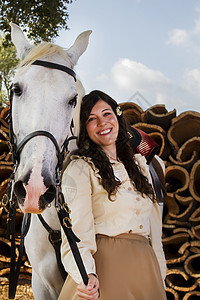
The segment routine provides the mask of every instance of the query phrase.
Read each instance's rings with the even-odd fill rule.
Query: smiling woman
[[[155,199],[148,168],[145,158],[139,154],[135,154],[129,143],[129,138],[125,121],[118,105],[111,97],[100,91],[96,90],[83,97],[80,115],[80,132],[78,142],[78,149],[72,153],[70,162],[63,176],[63,192],[71,210],[71,215],[73,226],[73,230],[80,239],[79,248],[90,281],[86,287],[77,272],[69,245],[63,233],[61,253],[64,266],[69,274],[58,299],[97,299],[100,291],[100,299],[105,300],[112,299],[119,300],[124,299],[129,300],[133,299],[166,300],[163,281],[166,273],[166,265],[161,241],[162,225],[158,204]],[[74,193],[69,194],[69,190],[73,189]],[[151,237],[152,248],[148,241]]]
[[[89,138],[95,143],[110,157],[116,160],[117,158],[116,148],[115,143],[117,139],[119,129],[119,125],[117,119],[117,118],[112,109],[111,106],[104,101],[103,100],[99,100],[92,109],[88,119],[86,127]]]

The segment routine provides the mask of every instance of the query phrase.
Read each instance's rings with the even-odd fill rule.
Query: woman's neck
[[[117,159],[117,154],[116,147],[115,147],[111,149],[112,148],[105,148],[107,147],[103,148],[102,149],[109,158],[113,160],[117,160],[118,158]]]

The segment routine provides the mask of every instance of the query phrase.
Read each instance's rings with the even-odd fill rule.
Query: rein
[[[68,148],[69,141],[78,138],[73,135],[72,129],[73,125],[73,119],[70,129],[73,136],[65,138],[61,151],[54,136],[50,132],[42,130],[35,131],[29,134],[17,145],[16,141],[16,137],[13,130],[12,115],[12,102],[14,90],[13,84],[11,87],[10,99],[9,124],[9,140],[12,153],[12,157],[14,164],[14,170],[11,176],[7,194],[4,199],[5,206],[9,207],[8,216],[8,226],[10,230],[11,240],[11,261],[10,268],[9,291],[9,299],[14,299],[15,297],[16,290],[24,248],[24,239],[28,231],[30,223],[30,214],[25,214],[23,219],[19,257],[16,266],[15,259],[16,254],[15,251],[16,247],[15,242],[15,227],[16,203],[13,199],[14,176],[20,161],[20,154],[25,144],[33,138],[39,136],[44,136],[50,139],[54,145],[56,149],[57,160],[58,160],[55,172],[56,176],[56,190],[55,205],[60,223],[67,237],[70,247],[84,283],[87,285],[88,281],[88,277],[78,248],[76,243],[80,241],[73,232],[70,216],[70,210],[67,204],[64,200],[64,196],[62,190],[60,176],[63,167],[64,155]],[[58,266],[63,277],[67,277],[61,264],[61,260],[58,253],[58,246],[60,249],[61,239],[60,232],[52,231],[41,215],[38,216],[40,220],[49,233],[49,239],[55,249],[59,264]],[[46,61],[36,60],[31,64],[44,67],[56,69],[63,71],[73,77],[76,82],[76,75],[73,70],[65,66]]]

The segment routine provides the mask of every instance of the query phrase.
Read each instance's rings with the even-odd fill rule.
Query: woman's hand
[[[97,278],[92,274],[90,274],[88,275],[89,279],[87,287],[83,282],[77,286],[77,293],[79,300],[94,300],[98,299],[99,295],[99,291],[98,290],[99,286],[99,282]]]

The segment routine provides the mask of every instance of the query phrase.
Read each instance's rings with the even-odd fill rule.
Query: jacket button
[[[139,228],[142,229],[143,229],[143,225],[140,225]]]

